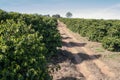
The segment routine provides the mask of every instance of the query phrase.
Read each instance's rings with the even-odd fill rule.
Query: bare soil
[[[53,77],[53,80],[120,80],[120,52],[111,52],[104,49],[103,48],[101,44],[102,43],[92,42],[87,40],[87,38],[83,37],[76,33],[74,33],[67,28],[66,25],[59,21],[58,22],[58,30],[59,30],[62,37],[62,48],[61,48],[56,56],[54,56],[52,60],[55,65],[60,65],[61,68],[57,71],[55,71],[52,73]]]

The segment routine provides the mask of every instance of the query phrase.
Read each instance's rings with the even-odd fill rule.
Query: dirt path
[[[115,77],[115,75],[113,71],[103,62],[99,59],[101,56],[100,54],[96,54],[91,50],[89,48],[85,47],[86,43],[83,43],[78,40],[73,34],[71,34],[64,24],[62,22],[58,22],[58,30],[59,30],[62,37],[63,46],[62,47],[61,52],[69,57],[68,55],[71,55],[72,58],[68,59],[71,61],[69,63],[74,65],[74,71],[73,71],[74,73],[77,72],[77,76],[72,77],[68,76],[70,78],[65,78],[65,74],[61,72],[62,74],[60,75],[64,74],[63,77],[64,78],[58,78],[54,76],[53,77],[54,80],[81,80],[116,80]],[[60,72],[56,73],[54,74],[59,74]],[[73,73],[71,72],[70,72],[71,74]]]

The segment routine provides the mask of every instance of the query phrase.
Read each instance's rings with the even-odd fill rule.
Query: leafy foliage
[[[120,38],[112,37],[104,37],[103,42],[102,40],[103,47],[111,51],[120,51]]]
[[[68,28],[74,32],[76,32],[85,37],[88,37],[89,40],[94,41],[101,42],[103,45],[103,47],[111,51],[120,51],[119,45],[120,45],[120,21],[118,20],[103,20],[87,19],[75,19],[61,18],[60,20],[64,22],[67,26]]]
[[[56,54],[57,48],[61,46],[61,38],[56,26],[57,26],[57,21],[56,19],[43,17],[39,15],[32,15],[16,13],[12,12],[8,13],[6,11],[7,17],[4,17],[4,14],[1,14],[0,25],[0,80],[50,80],[52,79],[48,73],[47,62],[48,64],[49,59],[52,55]],[[2,9],[0,13],[4,13],[2,12]]]

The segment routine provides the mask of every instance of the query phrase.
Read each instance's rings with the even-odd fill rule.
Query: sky
[[[52,15],[55,14],[59,14],[63,17],[65,17],[65,14],[68,12],[70,12],[74,15],[71,17],[76,18],[86,18],[103,19],[120,19],[120,0],[0,0],[0,9],[10,12],[8,11],[11,11],[23,13],[34,13],[46,15],[48,14]]]

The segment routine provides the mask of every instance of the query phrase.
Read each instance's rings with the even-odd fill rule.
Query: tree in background
[[[72,13],[71,12],[67,12],[66,15],[67,18],[71,18],[72,17]]]
[[[43,15],[43,16],[47,17],[51,17],[50,16],[48,13],[47,15]]]
[[[56,15],[52,15],[52,17],[57,18],[58,18],[62,17],[58,14],[54,14]]]

